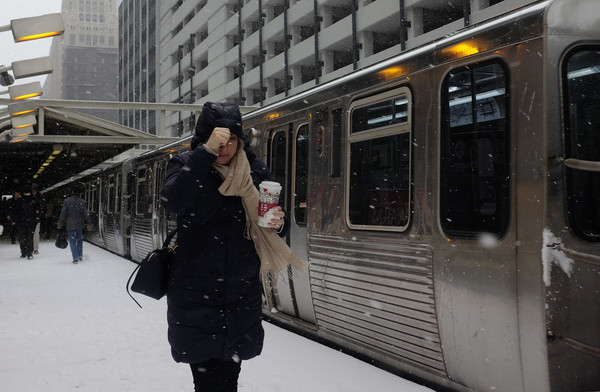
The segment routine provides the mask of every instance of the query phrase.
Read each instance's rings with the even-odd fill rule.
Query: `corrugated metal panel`
[[[309,241],[309,257],[311,264],[311,287],[319,329],[356,343],[367,351],[373,350],[398,360],[409,362],[441,375],[445,373],[435,309],[432,273],[432,257],[429,245],[409,243],[378,241],[373,238],[355,238],[348,239],[339,237],[312,235]]]
[[[131,240],[135,245],[135,247],[132,246],[132,258],[137,261],[141,261],[146,255],[154,249],[152,238],[152,221],[149,219],[145,219],[141,218],[135,220],[133,225],[132,232]]]

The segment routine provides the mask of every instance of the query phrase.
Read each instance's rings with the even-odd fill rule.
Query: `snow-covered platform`
[[[172,361],[166,337],[166,300],[159,301],[136,295],[144,309],[139,308],[126,294],[125,283],[136,265],[88,243],[84,243],[84,261],[76,265],[72,264],[70,251],[56,248],[52,242],[42,241],[38,255],[34,255],[34,260],[20,259],[19,245],[11,245],[4,234],[0,242],[0,390],[15,392],[62,392],[69,391],[92,392],[169,392],[193,391],[193,385],[189,366]],[[423,392],[432,390],[383,371],[368,364],[272,325],[264,322],[266,332],[265,347],[261,356],[243,363],[239,384],[239,392],[329,392],[333,391],[356,392]]]

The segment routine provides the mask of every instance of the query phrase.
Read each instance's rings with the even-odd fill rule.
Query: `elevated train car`
[[[461,391],[600,391],[600,28],[597,0],[556,0],[541,1],[394,58],[244,115],[244,127],[256,152],[265,160],[283,189],[292,224],[288,242],[296,254],[310,261],[309,271],[265,278],[264,314],[280,323],[352,351],[402,375],[409,375],[437,389]],[[170,154],[189,148],[188,138],[84,179],[97,206],[98,229],[88,235],[89,240],[138,262],[149,250],[159,245],[174,225],[174,216],[167,216],[158,198]]]

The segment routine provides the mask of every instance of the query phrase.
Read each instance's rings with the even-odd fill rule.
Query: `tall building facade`
[[[62,0],[62,15],[65,27],[65,32],[62,36],[53,38],[51,49],[54,71],[47,77],[44,87],[44,97],[56,99],[108,101],[116,101],[118,97],[118,43],[117,0]],[[113,110],[81,110],[113,122],[118,122],[118,113]]]
[[[126,102],[157,102],[157,88],[159,81],[157,72],[159,44],[157,40],[158,22],[156,11],[157,7],[157,0],[123,0],[119,7],[119,100]],[[121,110],[120,115],[120,123],[127,126],[153,134],[157,134],[156,123],[157,117],[155,111],[139,110]]]
[[[196,103],[225,100],[248,106],[269,104],[422,45],[464,28],[536,1],[532,0],[214,0],[168,0],[156,1],[124,0],[121,6],[121,43],[127,47],[121,49],[121,98],[127,101],[143,101],[143,97],[165,103]],[[166,117],[167,135],[183,135],[193,130],[194,114],[174,113]],[[128,117],[131,127],[138,120]]]

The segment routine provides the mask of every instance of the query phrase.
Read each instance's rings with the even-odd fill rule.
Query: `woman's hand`
[[[285,214],[280,206],[277,206],[272,208],[268,211],[274,216],[270,221],[268,226],[276,230],[280,230],[284,224],[284,218]]]
[[[215,127],[212,132],[208,140],[206,141],[205,146],[211,149],[213,152],[218,153],[221,146],[225,146],[228,142],[231,134],[228,128],[219,127]]]

